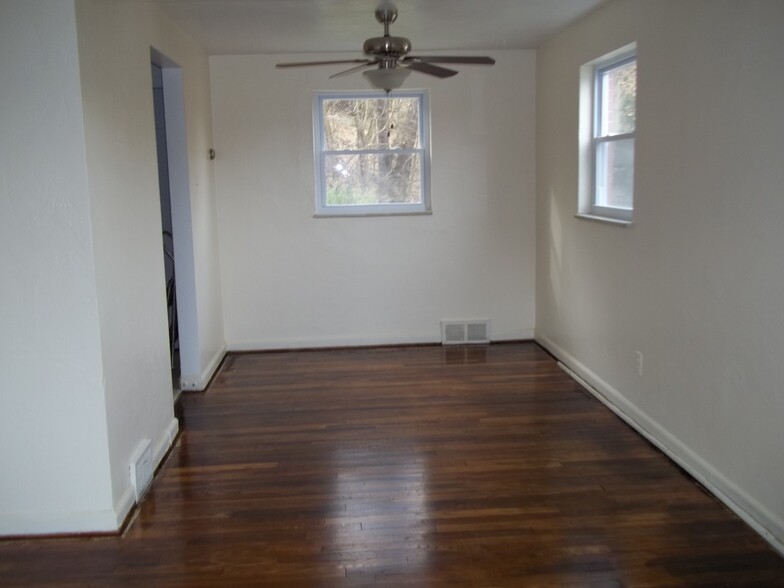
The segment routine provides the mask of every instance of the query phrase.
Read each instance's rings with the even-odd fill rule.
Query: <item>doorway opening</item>
[[[173,394],[176,399],[181,390],[180,381],[181,372],[179,346],[179,332],[176,299],[176,284],[174,238],[174,232],[172,218],[171,195],[169,176],[168,150],[166,135],[166,120],[163,77],[163,68],[153,62],[151,66],[158,173],[162,227],[163,255],[165,272],[168,330]]]
[[[182,389],[193,389],[200,373],[200,363],[193,232],[184,93],[183,73],[179,65],[151,47],[151,71],[155,116],[156,137],[161,205],[163,255],[165,265],[173,391],[175,401]]]

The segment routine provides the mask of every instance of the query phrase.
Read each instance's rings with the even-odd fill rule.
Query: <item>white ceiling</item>
[[[362,44],[367,37],[383,35],[382,26],[375,20],[374,12],[381,0],[151,0],[157,4],[192,37],[204,44],[210,54],[264,54],[334,52],[351,51],[360,56]],[[556,31],[594,9],[608,0],[395,0],[399,13],[398,21],[391,26],[391,35],[408,37],[412,43],[414,54],[425,51],[452,50],[532,49]]]

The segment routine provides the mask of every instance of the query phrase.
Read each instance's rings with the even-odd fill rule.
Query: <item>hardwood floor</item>
[[[627,587],[680,586],[784,586],[784,561],[741,521],[706,493],[559,369],[554,360],[533,343],[466,348],[424,347],[230,355],[206,394],[183,394],[182,436],[124,537],[0,541],[0,585],[7,586],[531,586]]]

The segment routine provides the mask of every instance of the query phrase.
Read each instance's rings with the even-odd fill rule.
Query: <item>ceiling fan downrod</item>
[[[457,75],[457,71],[436,64],[494,65],[495,60],[486,56],[409,55],[412,47],[408,38],[389,35],[390,24],[397,20],[399,10],[387,0],[375,10],[375,19],[384,26],[384,36],[368,38],[363,45],[364,59],[330,60],[322,61],[283,63],[276,64],[276,68],[307,67],[315,65],[352,64],[351,68],[329,76],[331,78],[343,77],[361,71],[373,87],[389,91],[400,87],[407,75],[412,71],[443,79]]]
[[[384,25],[384,36],[389,36],[389,25],[397,20],[398,14],[397,8],[391,4],[385,4],[378,7],[375,12],[376,21]]]

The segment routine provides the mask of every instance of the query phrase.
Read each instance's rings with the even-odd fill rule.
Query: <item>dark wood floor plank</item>
[[[533,343],[471,347],[425,347],[230,354],[207,393],[182,396],[182,435],[124,536],[0,541],[0,586],[574,586],[585,587],[784,586],[784,561],[758,536],[560,370],[552,358]]]

